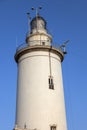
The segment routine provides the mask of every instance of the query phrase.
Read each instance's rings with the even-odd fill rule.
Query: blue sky
[[[0,0],[0,74],[1,76],[0,85],[0,130],[12,130],[14,126],[15,118],[16,96],[16,88],[17,72],[17,68],[16,64],[14,60],[14,56],[16,49],[17,46],[21,44],[26,41],[25,40],[26,34],[28,30],[28,25],[26,13],[31,12],[31,17],[35,17],[35,12],[31,11],[31,7],[34,6],[35,8],[41,5],[43,8],[40,12],[41,15],[47,20],[48,24],[48,28],[51,33],[53,37],[53,43],[60,44],[67,40],[68,38],[70,41],[68,45],[67,43],[67,50],[68,54],[65,56],[65,60],[62,64],[63,70],[63,78],[64,84],[65,98],[66,106],[67,120],[68,130],[82,130],[87,129],[87,1],[85,0],[72,0],[74,1],[66,0],[32,0]]]

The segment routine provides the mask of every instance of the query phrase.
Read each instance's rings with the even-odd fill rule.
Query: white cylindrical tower
[[[52,46],[51,41],[52,43],[52,37],[47,31],[46,24],[47,24],[45,20],[39,15],[36,16],[36,17],[32,19],[31,24],[30,22],[31,29],[30,33],[27,35],[26,40],[26,46],[23,46],[18,49],[15,55],[15,59],[18,65],[18,77],[17,90],[16,121],[14,130],[25,130],[23,129],[32,130],[36,129],[39,130],[67,130],[66,122],[65,107],[64,100],[63,85],[62,76],[61,63],[64,59],[64,55],[61,49],[58,49]]]

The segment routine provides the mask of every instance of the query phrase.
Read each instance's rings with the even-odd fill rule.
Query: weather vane
[[[37,28],[36,27],[38,33],[38,22],[39,10],[41,10],[43,8],[40,6],[36,8],[32,7],[31,9],[36,11],[36,26]]]
[[[39,14],[39,10],[41,10],[43,8],[40,6],[36,8],[32,7],[31,9],[36,11],[36,18]]]

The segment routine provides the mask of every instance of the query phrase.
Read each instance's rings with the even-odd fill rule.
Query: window
[[[45,45],[45,42],[42,42],[42,45]]]
[[[56,130],[56,126],[54,125],[55,126],[50,126],[50,130]]]
[[[54,89],[54,86],[53,79],[50,75],[49,80],[49,89]]]

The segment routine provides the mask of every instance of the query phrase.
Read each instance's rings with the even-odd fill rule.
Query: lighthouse
[[[61,64],[64,59],[64,52],[61,47],[57,48],[53,46],[52,41],[52,36],[48,33],[46,20],[38,13],[37,13],[35,17],[31,19],[30,24],[30,28],[29,32],[26,37],[26,43],[19,47],[16,52],[15,56],[15,60],[17,64],[18,68],[17,90],[16,107],[16,114],[15,125],[14,130],[67,130],[66,119],[65,107],[64,98],[63,84],[62,75],[62,71]]]

